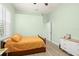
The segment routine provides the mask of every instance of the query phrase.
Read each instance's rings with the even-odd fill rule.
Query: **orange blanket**
[[[8,40],[5,45],[5,48],[8,48],[7,52],[13,52],[20,51],[33,49],[38,48],[45,47],[45,44],[42,39],[37,36],[28,36],[26,37],[22,37],[22,39],[18,42],[13,42],[12,40]]]

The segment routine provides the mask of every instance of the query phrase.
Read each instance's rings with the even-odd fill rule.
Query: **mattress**
[[[8,48],[7,52],[14,52],[18,51],[29,50],[38,48],[45,47],[45,44],[43,40],[37,36],[23,36],[21,40],[18,42],[13,42],[12,40],[8,40],[5,45],[5,48]]]

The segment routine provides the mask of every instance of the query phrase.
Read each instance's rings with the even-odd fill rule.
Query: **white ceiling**
[[[17,12],[26,13],[42,13],[46,14],[44,13],[49,13],[54,11],[58,5],[59,4],[53,3],[48,3],[48,7],[47,5],[46,7],[44,3],[39,3],[35,4],[31,3],[15,3],[13,4]]]

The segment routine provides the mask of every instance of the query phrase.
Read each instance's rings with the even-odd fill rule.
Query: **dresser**
[[[59,48],[61,48],[61,49],[69,54],[76,56],[79,56],[79,43],[77,41],[73,41],[65,39],[60,39]]]

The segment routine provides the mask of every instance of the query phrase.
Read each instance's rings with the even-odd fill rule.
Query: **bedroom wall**
[[[49,40],[50,41],[51,40],[50,29],[50,22],[48,22],[47,24],[46,22],[46,27],[45,32],[46,30],[46,35],[45,35],[48,41]]]
[[[51,33],[50,35],[51,31],[51,28],[50,17],[51,14],[49,13],[50,14],[45,14],[43,15],[44,19],[43,17],[43,23],[46,24],[45,35],[45,36],[47,39],[47,40],[51,41]]]
[[[52,41],[57,44],[59,44],[59,39],[65,35],[67,32],[67,34],[71,34],[72,36],[72,38],[77,39],[79,40],[79,4],[62,4],[57,8],[58,9],[54,11],[51,16],[52,24],[52,39],[53,37]]]
[[[22,34],[25,35],[39,35],[37,34],[46,35],[44,34],[45,32],[46,24],[43,23],[43,18],[41,14],[16,14],[15,17],[15,22],[14,27],[15,25],[15,30],[14,30],[16,34],[17,32]]]

